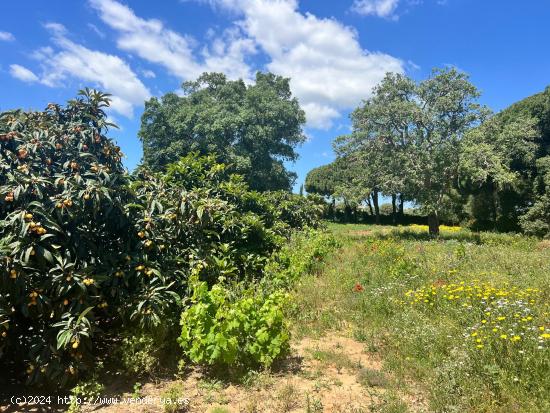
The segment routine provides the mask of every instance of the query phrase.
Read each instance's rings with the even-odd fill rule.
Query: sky
[[[401,72],[417,80],[425,79],[434,67],[453,66],[469,74],[482,94],[480,102],[497,111],[550,85],[550,54],[547,49],[550,36],[550,1],[544,0],[333,0],[50,0],[1,1],[0,42],[0,111],[16,108],[41,110],[50,102],[63,102],[74,97],[78,90],[87,86],[113,94],[109,117],[121,128],[109,132],[126,153],[125,164],[131,171],[140,161],[143,152],[137,135],[145,99],[180,90],[182,81],[195,79],[205,71],[224,72],[230,78],[251,82],[256,71],[268,71],[291,78],[291,88],[306,113],[305,133],[308,139],[298,150],[300,159],[288,167],[298,173],[295,191],[304,180],[308,171],[335,159],[331,144],[334,137],[350,132],[349,113],[370,95],[372,89],[387,72]]]

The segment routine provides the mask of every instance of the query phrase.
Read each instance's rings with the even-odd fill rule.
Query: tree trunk
[[[378,199],[378,191],[376,190],[372,192],[372,196],[375,213],[375,223],[378,224],[380,223],[380,215]]]
[[[428,217],[429,234],[433,236],[438,236],[439,234],[439,218],[437,212],[432,212]]]
[[[404,216],[404,201],[403,194],[399,194],[399,216],[401,220]]]
[[[497,189],[494,184],[495,183],[491,183],[491,189],[492,197],[491,195],[492,209],[493,230],[494,231],[498,230],[497,229],[498,215],[498,204]]]
[[[345,221],[346,223],[350,223],[352,222],[351,217],[351,206],[344,200],[345,205],[344,209]]]
[[[374,214],[371,202],[370,201],[370,195],[367,199],[367,203],[369,208],[370,214],[372,216],[374,216]]]
[[[396,217],[397,213],[396,200],[397,197],[396,194],[392,194],[392,222],[395,226],[396,222]]]

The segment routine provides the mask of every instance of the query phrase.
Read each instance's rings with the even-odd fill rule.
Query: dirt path
[[[291,355],[276,373],[259,373],[251,377],[243,384],[227,384],[204,377],[199,371],[194,371],[182,380],[166,381],[144,384],[139,395],[148,403],[138,404],[124,404],[89,407],[83,410],[107,413],[138,412],[161,412],[165,411],[160,398],[171,389],[174,396],[189,399],[188,408],[179,411],[200,412],[249,412],[364,412],[379,411],[385,406],[393,404],[416,411],[424,404],[422,398],[414,395],[400,396],[388,390],[390,380],[382,370],[381,362],[364,351],[365,345],[349,338],[335,335],[329,335],[319,339],[305,338],[293,345]],[[129,393],[124,397],[132,397]]]

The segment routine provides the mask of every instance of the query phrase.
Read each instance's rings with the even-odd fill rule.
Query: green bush
[[[339,243],[331,232],[320,230],[314,230],[310,228],[294,234],[290,241],[275,254],[273,258],[265,267],[266,276],[262,283],[265,289],[283,288],[284,289],[288,288],[301,277],[314,271],[324,257],[331,251],[339,246]]]
[[[124,311],[122,303],[132,288],[114,276],[113,268],[130,268],[121,247],[132,251],[136,244],[124,206],[132,198],[126,187],[128,178],[122,166],[120,149],[104,135],[109,125],[102,109],[109,104],[106,95],[86,89],[78,99],[71,101],[65,108],[52,104],[43,112],[29,112],[13,111],[0,114],[0,283],[0,358],[25,364],[18,372],[21,376],[25,370],[28,382],[47,380],[53,383],[64,382],[90,361],[90,352],[97,319],[112,317],[116,309]]]
[[[290,334],[283,310],[288,302],[288,295],[280,290],[267,295],[255,289],[249,289],[233,297],[229,288],[221,283],[216,285],[209,290],[205,282],[198,282],[193,285],[193,293],[189,301],[189,306],[183,313],[181,318],[182,332],[179,341],[187,357],[194,362],[219,367],[270,366],[277,358],[282,356],[288,351]]]
[[[134,332],[130,332],[123,334],[120,346],[118,349],[117,356],[124,369],[125,372],[140,376],[153,374],[158,369],[161,356],[162,345],[160,345],[153,335],[138,331]]]
[[[313,271],[318,262],[338,245],[333,235],[325,231],[308,229],[293,234],[291,241],[274,254],[264,266],[264,278],[252,287],[248,284],[220,282],[209,290],[205,282],[194,281],[193,292],[181,317],[182,331],[179,341],[187,357],[196,363],[219,367],[237,366],[242,367],[270,366],[273,361],[287,352],[290,336],[285,315],[291,306],[291,300],[286,292],[298,278]],[[199,275],[202,269],[200,264],[194,271]]]
[[[293,229],[316,228],[320,226],[320,218],[324,212],[325,202],[322,197],[315,195],[308,195],[307,197],[282,191],[270,192],[265,193],[266,201],[272,207],[277,218]]]
[[[520,223],[523,230],[526,234],[542,237],[550,238],[550,192],[538,197],[538,198],[528,212],[520,218]]]
[[[99,383],[96,377],[92,377],[92,378],[86,381],[81,382],[71,390],[71,401],[67,413],[77,413],[81,412],[81,404],[93,404],[96,399],[101,396],[102,393],[105,389],[103,385]],[[78,403],[80,400],[80,404]]]
[[[52,104],[43,112],[0,112],[0,310],[0,364],[9,368],[9,375],[29,383],[64,384],[75,381],[106,355],[96,351],[119,343],[122,332],[140,329],[145,333],[163,327],[168,339],[174,332],[182,309],[181,302],[189,293],[188,278],[199,267],[196,277],[211,287],[222,277],[235,282],[253,282],[265,276],[265,266],[290,236],[293,229],[319,225],[319,210],[314,200],[285,193],[261,193],[250,190],[241,176],[228,174],[226,166],[216,163],[214,156],[201,157],[191,154],[170,165],[164,173],[153,173],[141,167],[132,177],[122,167],[120,149],[105,135],[110,126],[103,109],[110,104],[107,96],[95,91],[85,90],[65,107]],[[268,350],[259,349],[258,362],[269,365]]]

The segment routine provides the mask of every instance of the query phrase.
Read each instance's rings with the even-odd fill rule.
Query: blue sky
[[[548,51],[550,3],[543,0],[518,1],[506,0],[345,0],[165,0],[152,2],[144,0],[115,0],[49,1],[2,1],[0,29],[0,110],[15,108],[42,109],[49,101],[62,102],[74,96],[78,89],[87,86],[100,88],[114,94],[110,115],[122,129],[111,133],[126,153],[125,165],[131,170],[141,159],[141,147],[137,135],[144,99],[177,90],[182,81],[196,78],[203,71],[223,71],[231,78],[251,79],[257,70],[269,71],[293,78],[290,86],[306,111],[308,141],[299,149],[300,159],[291,168],[299,174],[297,188],[312,167],[330,162],[333,157],[331,142],[334,137],[349,132],[349,112],[364,99],[386,71],[404,72],[416,79],[425,78],[433,67],[453,65],[470,74],[472,82],[482,91],[481,102],[497,111],[520,99],[542,90],[550,83],[550,55]]]

